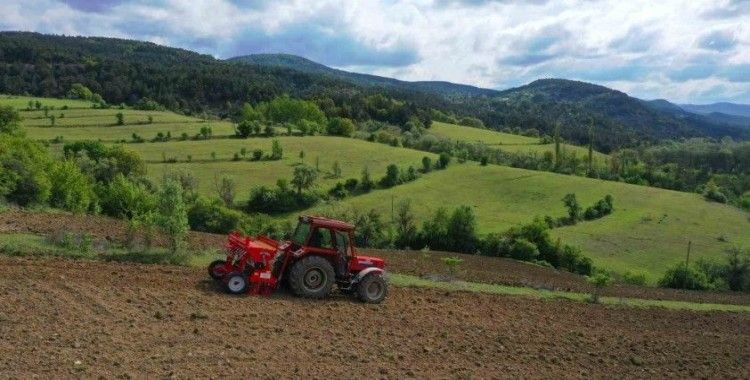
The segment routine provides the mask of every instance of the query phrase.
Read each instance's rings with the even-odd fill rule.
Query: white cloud
[[[519,85],[541,77],[563,77],[593,81],[646,98],[659,97],[681,102],[701,102],[727,100],[750,102],[750,74],[730,70],[750,66],[750,2],[730,1],[630,1],[608,0],[520,1],[458,0],[318,0],[255,1],[203,0],[189,1],[167,0],[157,3],[135,0],[109,0],[94,11],[75,4],[68,5],[52,0],[4,1],[0,6],[0,27],[7,30],[30,30],[48,33],[98,35],[145,39],[224,57],[269,50],[300,54],[348,69],[353,69],[410,80],[444,80],[496,88]]]

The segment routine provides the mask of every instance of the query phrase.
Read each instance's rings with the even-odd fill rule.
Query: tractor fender
[[[367,276],[367,275],[375,273],[381,275],[385,273],[384,269],[376,267],[369,267],[359,272],[352,281],[352,284],[355,284],[359,282]]]

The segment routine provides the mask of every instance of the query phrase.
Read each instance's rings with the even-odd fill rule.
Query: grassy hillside
[[[348,178],[359,178],[363,168],[367,166],[373,179],[377,179],[383,176],[387,165],[395,163],[405,168],[412,164],[415,168],[420,166],[422,157],[429,156],[436,159],[434,154],[401,148],[397,148],[361,140],[337,137],[321,136],[293,137],[283,136],[278,138],[284,151],[283,160],[251,162],[247,160],[255,149],[260,149],[266,154],[271,152],[272,138],[230,139],[160,143],[133,144],[128,147],[140,153],[149,163],[149,176],[154,179],[160,179],[166,173],[177,170],[188,171],[200,179],[200,190],[206,193],[214,193],[213,180],[225,176],[235,179],[240,190],[241,197],[246,197],[251,187],[257,185],[273,185],[278,178],[290,179],[295,166],[301,162],[299,156],[300,150],[305,152],[304,163],[315,167],[318,158],[318,166],[322,173],[317,182],[320,188],[326,190],[339,181],[343,181]],[[333,165],[338,160],[342,174],[340,178],[333,178],[331,174]],[[233,162],[234,153],[239,153],[243,147],[248,152],[245,160]],[[163,163],[163,157],[176,158],[179,163]],[[192,156],[192,162],[186,163],[188,154]],[[216,161],[211,156],[212,152],[216,152]]]
[[[602,219],[553,230],[553,235],[582,248],[594,261],[595,265],[621,272],[628,271],[643,272],[652,281],[659,277],[667,266],[684,259],[688,239],[693,241],[692,259],[721,257],[723,249],[733,244],[750,245],[750,215],[733,207],[705,201],[698,195],[648,187],[490,165],[483,168],[474,162],[461,165],[455,165],[444,171],[432,173],[415,182],[353,198],[337,204],[320,206],[309,212],[315,212],[355,208],[367,210],[374,207],[390,217],[391,200],[411,199],[419,219],[423,219],[440,207],[470,206],[475,210],[481,233],[500,232],[514,225],[531,221],[536,216],[561,216],[565,214],[561,199],[566,193],[575,192],[582,205],[587,206],[609,193],[615,199],[615,210],[613,214]]]
[[[481,129],[439,122],[434,122],[428,132],[439,137],[470,142],[478,142],[495,147],[498,149],[509,152],[534,152],[540,155],[547,151],[554,152],[554,144],[540,144],[540,139],[532,137],[500,132],[488,129]],[[568,144],[562,144],[562,148],[569,152],[573,152],[579,157],[586,157],[588,153],[587,148]],[[607,155],[595,151],[594,154],[595,159],[601,160],[605,159]]]

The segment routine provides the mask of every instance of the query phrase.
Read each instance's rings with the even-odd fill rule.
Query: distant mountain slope
[[[410,82],[334,69],[299,57],[275,54],[240,57],[228,61],[189,51],[141,41],[95,37],[71,37],[22,32],[0,32],[0,93],[64,98],[74,82],[83,84],[112,104],[134,104],[145,98],[153,99],[171,110],[193,114],[211,114],[226,117],[244,102],[257,103],[287,94],[293,97],[315,99],[325,105],[326,115],[351,118],[360,123],[383,113],[370,102],[372,94],[400,101],[389,121],[403,126],[410,116],[419,115],[427,122],[433,114],[442,118],[477,117],[490,129],[536,130],[539,134],[553,135],[557,123],[561,125],[561,135],[568,142],[586,145],[589,141],[589,125],[595,125],[594,146],[605,154],[617,148],[686,137],[717,137],[730,136],[737,139],[750,139],[750,128],[739,128],[737,116],[730,119],[694,114],[675,107],[666,101],[643,101],[616,90],[589,83],[559,79],[542,79],[520,87],[499,91],[445,82]]]
[[[701,114],[722,113],[720,114],[739,116],[750,117],[750,105],[725,102],[701,105],[691,104],[681,104],[678,106],[689,112]]]
[[[280,67],[292,69],[307,73],[323,75],[353,83],[361,86],[390,87],[415,90],[434,93],[449,97],[484,96],[495,96],[499,91],[471,86],[441,81],[421,81],[411,82],[373,75],[350,72],[329,67],[299,56],[287,54],[252,54],[231,58],[227,61],[274,67]]]

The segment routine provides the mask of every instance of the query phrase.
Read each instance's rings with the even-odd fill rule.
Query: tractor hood
[[[362,270],[371,267],[375,267],[383,269],[385,268],[385,262],[382,258],[367,256],[357,256],[352,264],[352,270],[357,271]]]

